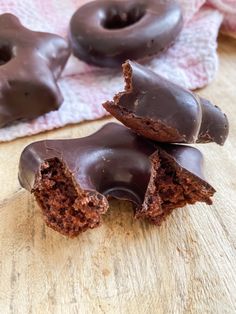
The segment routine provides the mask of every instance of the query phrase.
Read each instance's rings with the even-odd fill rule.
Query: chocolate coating
[[[56,82],[70,54],[68,43],[61,37],[52,34],[32,31],[22,26],[19,20],[16,16],[7,13],[0,15],[0,111],[0,128],[18,120],[32,119],[50,111],[58,109],[64,99]]]
[[[49,226],[62,233],[70,236],[74,236],[88,228],[93,228],[99,224],[101,215],[109,208],[106,198],[110,197],[131,201],[134,205],[136,217],[146,218],[159,225],[174,208],[183,206],[188,203],[193,203],[197,201],[203,201],[211,205],[210,197],[216,192],[205,180],[202,172],[203,160],[202,154],[195,148],[177,145],[160,145],[142,138],[124,126],[113,123],[109,123],[97,132],[85,138],[62,140],[47,140],[33,143],[26,147],[21,155],[19,167],[19,180],[22,186],[29,191],[34,193],[43,211],[45,221]],[[62,205],[55,205],[56,199],[61,192],[57,192],[53,198],[52,206],[45,203],[44,198],[48,200],[56,188],[62,184],[66,176],[73,180],[64,186],[70,186],[72,181],[78,197],[73,199],[73,203],[79,204],[83,208],[78,207],[70,219],[78,216],[78,211],[83,218],[75,223],[68,223],[68,212],[72,213],[70,209],[66,209],[67,214],[59,219],[57,215],[62,206],[64,214],[66,200],[72,192],[67,192]],[[162,197],[170,199],[166,207],[159,201]],[[58,175],[59,163],[66,169],[62,174]],[[169,192],[168,187],[176,176],[170,188],[174,191]],[[169,204],[174,197],[176,198],[170,208]],[[89,218],[86,214],[87,210],[90,210]],[[165,191],[157,190],[162,186]],[[49,187],[50,193],[44,188]],[[178,198],[181,193],[181,203]],[[176,188],[179,192],[175,195]],[[91,220],[91,210],[93,215]],[[192,186],[189,182],[193,182]]]
[[[35,179],[35,175],[43,161],[55,157],[63,160],[72,172],[82,189],[89,190],[95,190],[104,195],[116,193],[120,189],[125,198],[130,199],[138,203],[143,199],[146,187],[148,183],[150,175],[150,162],[148,158],[156,149],[155,145],[144,140],[136,135],[128,129],[115,123],[109,123],[99,131],[92,135],[84,138],[64,140],[49,140],[33,143],[26,147],[21,156],[19,177],[22,186],[31,192],[34,185]],[[138,186],[135,182],[139,182]]]
[[[226,115],[217,107],[213,105],[207,100],[171,82],[156,74],[152,71],[132,61],[127,61],[123,66],[124,77],[126,84],[125,91],[117,94],[112,102],[109,101],[103,104],[104,108],[124,124],[144,136],[153,140],[161,142],[178,143],[202,143],[215,142],[218,144],[223,145],[228,135],[229,129],[229,125]]]
[[[74,55],[85,62],[104,67],[115,67],[119,66],[128,58],[136,60],[148,56],[156,54],[169,47],[182,29],[183,22],[181,10],[179,5],[173,1],[135,0],[125,1],[109,0],[98,0],[86,4],[78,9],[73,16],[70,23],[70,30],[69,35]]]

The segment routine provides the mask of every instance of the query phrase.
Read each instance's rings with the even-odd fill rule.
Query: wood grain
[[[229,139],[223,148],[214,144],[198,146],[206,156],[206,174],[212,184],[217,189],[213,207],[201,204],[176,210],[160,228],[133,219],[131,206],[127,203],[112,201],[110,210],[104,219],[104,224],[98,229],[86,232],[74,240],[69,240],[44,226],[39,209],[31,195],[20,188],[17,178],[18,161],[22,149],[30,142],[44,138],[56,138],[79,137],[90,134],[111,119],[106,119],[94,122],[86,123],[0,145],[0,174],[1,182],[0,205],[0,313],[138,313],[174,313],[236,313],[236,121],[236,41],[222,36],[219,41],[220,67],[217,77],[211,85],[199,92],[217,104],[228,114],[231,126]]]

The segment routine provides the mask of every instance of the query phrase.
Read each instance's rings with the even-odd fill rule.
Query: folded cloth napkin
[[[217,70],[218,62],[216,51],[217,45],[217,36],[221,25],[225,33],[236,36],[236,0],[179,0],[184,12],[184,27],[176,41],[166,52],[161,55],[153,57],[145,61],[145,65],[170,80],[190,89],[200,88],[212,81]],[[59,110],[52,112],[28,122],[22,122],[0,129],[0,141],[9,141],[16,138],[34,134],[86,120],[91,120],[99,118],[107,114],[101,105],[104,101],[111,99],[115,93],[122,90],[124,84],[120,70],[96,68],[78,60],[72,56],[69,61],[59,81],[60,87],[64,96],[64,102]],[[71,16],[76,10],[89,0],[67,0],[63,1],[57,0],[9,0],[0,2],[0,13],[10,12],[19,17],[23,25],[33,30],[56,33],[66,37]]]

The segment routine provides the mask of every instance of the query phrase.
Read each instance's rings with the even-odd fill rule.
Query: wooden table
[[[151,313],[155,314],[202,313],[236,313],[236,121],[236,41],[222,36],[219,41],[220,69],[214,82],[200,93],[220,105],[228,115],[231,127],[229,139],[223,148],[215,144],[199,145],[206,158],[206,175],[217,191],[213,206],[200,204],[176,210],[160,228],[133,219],[131,206],[126,203],[113,201],[101,227],[87,232],[72,241],[44,226],[39,208],[31,195],[20,188],[17,178],[18,159],[22,150],[28,143],[44,138],[57,138],[80,137],[90,134],[111,119],[106,119],[74,126],[28,138],[19,139],[10,143],[0,144],[0,174],[1,182],[0,205],[0,313],[113,313]]]

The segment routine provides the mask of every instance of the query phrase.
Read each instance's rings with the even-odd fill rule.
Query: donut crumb
[[[47,225],[53,229],[69,237],[75,237],[82,231],[99,226],[101,219],[101,215],[107,211],[108,207],[108,202],[104,196],[96,192],[82,190],[75,181],[72,174],[63,163],[62,161],[57,158],[53,158],[42,163],[41,167],[36,177],[34,187],[32,191],[37,201],[42,209],[44,219]]]

